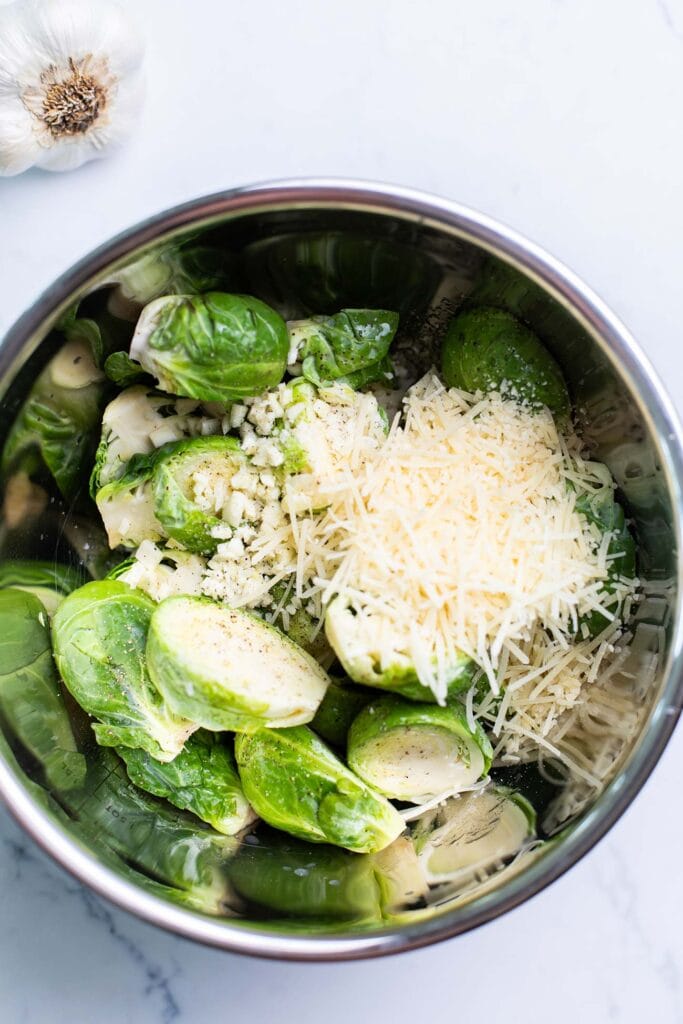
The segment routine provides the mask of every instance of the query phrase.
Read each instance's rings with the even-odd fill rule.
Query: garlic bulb
[[[108,0],[28,0],[0,8],[0,175],[17,175],[33,165],[51,170],[66,170],[103,155],[108,147],[122,143],[130,132],[142,101],[143,85],[141,66],[144,46],[122,10]]]

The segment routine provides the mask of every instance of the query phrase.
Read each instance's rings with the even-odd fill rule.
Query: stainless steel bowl
[[[0,739],[0,789],[10,810],[38,843],[75,876],[122,907],[179,934],[229,950],[279,958],[326,960],[369,957],[419,947],[463,932],[498,916],[538,892],[570,867],[604,835],[638,793],[664,749],[680,714],[683,692],[681,649],[683,637],[679,556],[683,481],[682,430],[659,380],[626,328],[578,278],[539,248],[491,219],[455,204],[406,189],[339,180],[301,180],[249,187],[190,202],[146,221],[86,257],[48,289],[8,332],[0,348],[1,429],[5,431],[36,373],[50,355],[49,330],[72,302],[123,276],[134,290],[141,258],[152,256],[143,269],[178,245],[210,246],[224,254],[231,289],[253,292],[291,314],[350,305],[379,305],[399,309],[420,343],[429,348],[452,309],[485,273],[486,300],[519,311],[558,358],[568,379],[587,439],[612,470],[637,529],[642,572],[654,597],[646,607],[659,646],[657,681],[643,698],[640,730],[612,783],[545,853],[474,900],[449,903],[384,925],[345,926],[308,932],[299,926],[205,916],[152,894],[100,856],[97,845],[60,814],[10,754],[5,737]]]

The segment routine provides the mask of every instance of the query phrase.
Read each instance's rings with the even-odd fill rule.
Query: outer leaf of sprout
[[[54,617],[53,630],[55,658],[64,683],[81,707],[98,720],[93,728],[98,742],[104,746],[141,748],[159,760],[170,761],[181,751],[187,738],[197,728],[194,724],[176,715],[167,707],[148,676],[145,661],[145,644],[154,603],[143,593],[115,580],[90,582],[65,598]]]

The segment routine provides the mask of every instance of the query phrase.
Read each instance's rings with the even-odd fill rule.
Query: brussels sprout
[[[300,362],[303,376],[317,385],[343,380],[353,387],[360,387],[378,380],[385,380],[392,375],[391,365],[388,361],[387,355],[398,326],[399,314],[383,310],[359,309],[345,309],[333,316],[315,316],[309,319],[288,322],[290,344],[290,363]]]
[[[415,848],[429,884],[455,880],[482,870],[490,869],[499,862],[515,855],[535,834],[535,812],[530,803],[518,793],[505,787],[490,786],[480,792],[464,794],[453,798],[437,808],[425,812],[415,824],[413,836]]]
[[[288,628],[284,630],[292,641],[312,655],[322,667],[327,668],[334,662],[335,656],[328,642],[324,632],[319,626],[318,622],[302,607],[296,610],[289,618]]]
[[[569,417],[570,403],[566,385],[560,368],[532,331],[508,312],[489,307],[461,311],[450,323],[443,343],[442,354],[442,373],[446,384],[472,392],[498,391],[506,398],[515,399],[534,407],[547,406],[553,414],[561,418]]]
[[[170,393],[208,401],[226,402],[257,395],[280,382],[285,371],[289,345],[286,324],[279,314],[255,297],[210,292],[202,296],[164,296],[147,305],[141,314],[130,349],[130,356],[157,379],[161,388]]]
[[[332,679],[323,699],[311,723],[311,728],[324,740],[334,746],[345,749],[348,731],[353,721],[362,710],[373,698],[373,693],[367,688],[357,687],[344,680]]]
[[[97,490],[96,503],[104,525],[111,548],[119,547],[134,548],[146,540],[157,541],[165,537],[165,530],[155,515],[152,484],[154,470],[157,460],[166,450],[166,446],[147,455],[136,455],[131,458],[123,475]]]
[[[620,579],[634,580],[636,576],[636,554],[635,543],[627,525],[623,508],[614,498],[611,488],[605,487],[591,494],[583,493],[577,497],[576,508],[588,523],[596,527],[604,536],[607,532],[610,536],[607,550],[608,574],[602,586],[602,596],[608,609],[614,613],[619,611],[620,598],[616,591]],[[606,617],[598,610],[579,618],[579,632],[585,628],[590,636],[596,636],[609,625],[611,620]]]
[[[211,730],[253,730],[261,726],[282,727],[311,721],[330,681],[325,672],[313,659],[279,631],[251,614],[196,597],[171,597],[159,604],[152,617],[147,645],[147,661],[150,674],[159,691],[174,711]]]
[[[94,834],[99,842],[156,880],[189,892],[199,905],[212,905],[213,912],[223,910],[231,892],[227,878],[227,865],[236,848],[236,840],[219,834],[195,819],[136,788],[127,778],[125,767],[111,751],[101,751],[90,765],[86,787],[77,801],[68,801],[69,808],[88,833]]]
[[[249,902],[283,915],[320,920],[376,920],[412,905],[424,895],[425,886],[412,843],[401,837],[377,855],[360,856],[332,846],[320,845],[316,847],[262,826],[258,832],[248,836],[228,866],[229,878],[237,894]]]
[[[93,445],[93,433],[99,421],[102,401],[106,385],[104,376],[96,363],[89,342],[81,337],[75,337],[65,344],[47,365],[37,379],[11,427],[2,452],[0,466],[4,477],[20,467],[31,475],[43,465],[48,469],[63,496],[68,499],[72,498],[83,481]]]
[[[100,488],[124,475],[132,456],[150,454],[163,445],[209,431],[216,433],[220,428],[220,419],[215,416],[207,416],[201,406],[193,400],[171,398],[147,387],[138,385],[125,390],[106,406],[103,414],[101,436],[90,481],[90,494],[95,499]]]
[[[361,853],[377,852],[392,843],[404,829],[403,819],[391,804],[354,775],[306,725],[287,729],[262,729],[250,734],[237,734],[235,741],[236,759],[245,794],[256,812],[267,823],[296,837],[318,843],[328,843]]]
[[[240,524],[241,514],[235,523],[230,523],[231,478],[247,463],[238,441],[230,437],[206,437],[180,442],[155,461],[152,487],[154,500],[154,513],[166,532],[191,552],[208,555],[214,552],[222,539],[214,535],[216,528]],[[217,502],[222,499],[221,505],[216,509]]]
[[[129,777],[137,786],[157,796],[165,798],[176,807],[190,811],[225,835],[234,835],[254,821],[255,817],[244,795],[232,752],[211,733],[200,731],[190,736],[181,752],[169,763],[162,763],[143,750],[122,748],[119,752],[127,767]]]
[[[280,581],[273,586],[270,593],[275,607],[280,609],[273,621],[291,640],[310,654],[325,670],[335,661],[335,656],[330,646],[318,620],[303,607],[299,607],[289,613],[285,610],[293,592],[294,582],[293,578]]]
[[[104,363],[104,371],[108,379],[123,388],[151,381],[140,364],[132,360],[127,352],[115,352],[108,356]]]
[[[424,802],[440,794],[454,793],[471,786],[485,774],[490,766],[493,754],[491,744],[479,725],[473,731],[468,724],[463,710],[455,706],[440,707],[432,704],[415,704],[392,697],[384,697],[368,704],[352,723],[348,736],[348,765],[365,781],[387,797],[417,803]]]
[[[104,746],[141,748],[160,761],[170,761],[181,751],[187,738],[197,728],[194,724],[176,716],[165,704],[149,678],[145,665],[145,644],[154,603],[144,594],[119,581],[105,580],[88,583],[65,598],[52,620],[55,658],[66,687],[85,711],[99,720],[92,726],[98,743]]]
[[[83,573],[74,567],[48,562],[24,560],[13,560],[0,563],[0,589],[11,587],[33,594],[41,601],[49,615],[53,615],[64,596],[83,584],[85,580]]]
[[[380,894],[371,857],[357,855],[335,847],[322,845],[312,847],[310,843],[261,827],[258,832],[246,837],[228,868],[229,879],[238,895],[249,902],[278,913],[297,917],[346,920],[361,919],[377,919],[381,917]]]
[[[360,615],[347,599],[338,596],[329,603],[325,619],[325,632],[332,647],[348,676],[356,683],[396,693],[415,701],[434,702],[435,698],[431,690],[419,682],[417,671],[405,652],[394,650],[389,656],[386,651],[380,649],[381,636],[378,631],[369,629],[364,617]],[[477,666],[465,653],[458,653],[456,660],[448,669],[448,700],[468,689]]]
[[[81,786],[85,780],[86,764],[82,754],[78,752],[68,714],[61,698],[52,656],[48,619],[45,609],[37,597],[22,590],[9,588],[0,592],[0,713],[17,739],[41,766],[48,785],[59,790],[69,790]]]

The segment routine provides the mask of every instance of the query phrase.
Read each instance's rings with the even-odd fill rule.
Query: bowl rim
[[[338,178],[295,178],[252,184],[197,198],[146,218],[83,257],[49,286],[11,327],[0,344],[0,373],[9,378],[17,367],[27,341],[65,309],[71,296],[131,252],[190,226],[197,227],[232,216],[285,208],[330,208],[392,215],[472,242],[516,267],[550,293],[580,322],[631,386],[643,416],[661,448],[661,460],[674,508],[677,551],[683,531],[683,430],[669,397],[651,365],[628,330],[600,298],[567,267],[516,231],[462,204],[410,188],[367,181]],[[178,935],[229,951],[269,958],[305,961],[355,960],[416,949],[474,929],[528,900],[566,872],[600,840],[624,812],[646,782],[672,734],[683,706],[683,602],[679,602],[662,696],[644,724],[638,749],[625,769],[607,786],[594,806],[558,845],[499,888],[437,917],[369,932],[327,935],[283,934],[229,918],[215,919],[175,905],[140,889],[108,868],[41,809],[4,758],[0,757],[0,795],[13,816],[42,848],[76,878],[123,909]],[[682,592],[683,566],[678,558],[677,591]]]

